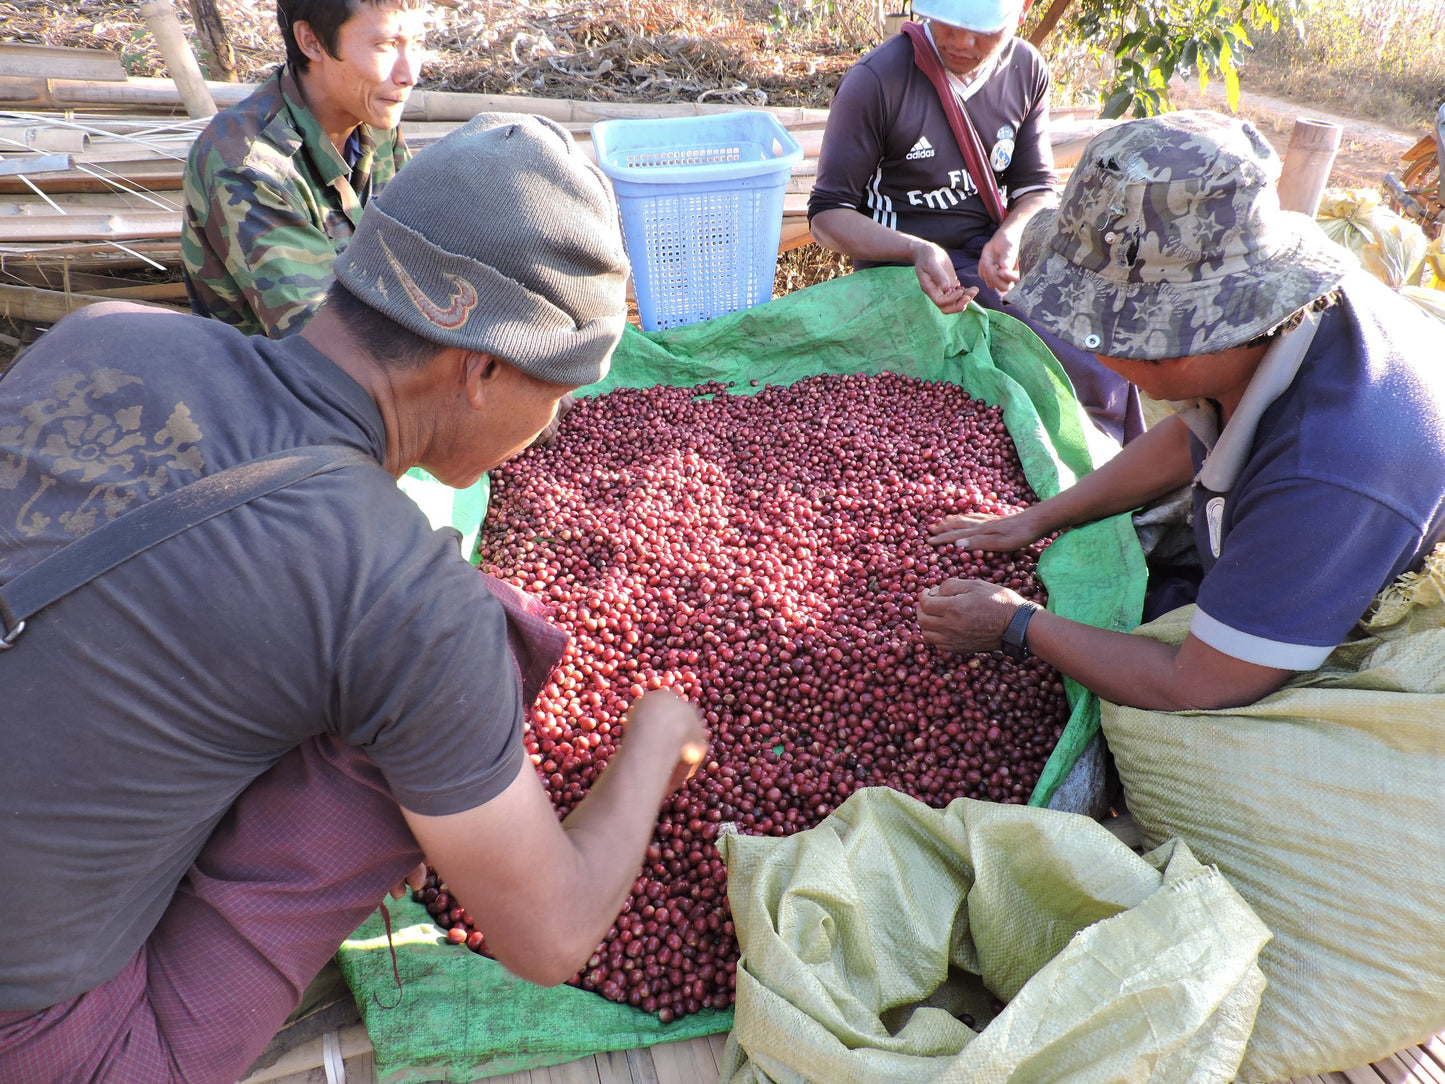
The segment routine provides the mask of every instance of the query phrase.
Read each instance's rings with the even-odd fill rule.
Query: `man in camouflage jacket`
[[[196,140],[186,166],[182,251],[192,311],[277,339],[301,330],[332,281],[332,263],[350,241],[366,203],[385,186],[410,156],[398,123],[419,71],[425,16],[421,0],[279,0],[276,10],[287,53],[286,63],[244,101],[218,114]]]

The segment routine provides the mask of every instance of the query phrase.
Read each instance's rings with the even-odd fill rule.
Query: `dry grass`
[[[431,54],[419,84],[423,89],[623,101],[708,101],[746,105],[827,106],[837,79],[859,53],[880,39],[863,0],[837,0],[830,16],[800,7],[793,16],[780,16],[771,0],[599,0],[535,4],[514,0],[456,0],[454,6],[436,5],[429,43]],[[132,76],[166,75],[163,61],[130,0],[82,0],[65,6],[34,0],[0,1],[0,39],[76,47],[103,47],[119,54]],[[238,79],[256,82],[279,63],[284,55],[271,4],[254,0],[218,0],[235,52]],[[189,10],[184,0],[176,0],[177,14],[189,31]]]
[[[1303,37],[1286,31],[1259,39],[1255,53],[1246,58],[1242,80],[1247,87],[1274,95],[1312,102],[1346,115],[1410,130],[1424,125],[1445,97],[1445,0],[1317,0],[1306,13]]]

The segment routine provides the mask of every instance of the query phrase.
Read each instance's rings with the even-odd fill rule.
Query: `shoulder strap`
[[[990,216],[996,224],[1001,224],[1008,215],[982,143],[968,115],[949,83],[946,72],[922,25],[914,21],[903,24],[902,31],[913,41],[915,64],[930,80],[934,86],[964,158],[967,167],[977,186],[980,195]]]
[[[365,462],[376,467],[376,460],[354,449],[335,446],[306,446],[273,453],[205,476],[140,505],[56,551],[0,586],[0,652],[14,645],[29,617],[140,553],[215,516],[314,475]]]

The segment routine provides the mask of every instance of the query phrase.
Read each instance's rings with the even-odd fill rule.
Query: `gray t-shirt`
[[[328,733],[369,752],[402,806],[427,815],[457,812],[488,801],[511,781],[523,763],[521,695],[507,644],[505,614],[452,539],[436,532],[383,469],[361,465],[314,477],[209,521],[135,558],[40,613],[0,661],[0,865],[16,887],[0,930],[0,1010],[37,1009],[71,997],[112,977],[143,944],[190,864],[233,799],[282,755],[309,737]],[[250,338],[219,322],[121,304],[104,304],[68,316],[18,359],[0,382],[0,582],[141,502],[204,474],[288,447],[319,443],[351,446],[381,460],[385,436],[379,411],[360,386],[303,339]]]

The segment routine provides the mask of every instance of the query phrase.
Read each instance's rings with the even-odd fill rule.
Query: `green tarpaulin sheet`
[[[1060,491],[1116,449],[1088,423],[1058,362],[1023,323],[973,306],[962,314],[944,315],[920,292],[912,268],[876,268],[801,290],[764,305],[695,325],[653,333],[627,328],[605,380],[578,393],[588,397],[620,387],[693,386],[717,380],[739,395],[821,374],[890,371],[927,380],[948,380],[1002,410],[1031,487],[1042,498]],[[393,1009],[398,993],[379,917],[363,926],[337,957],[355,993],[374,1047],[378,1077],[385,1084],[424,1080],[457,1082],[575,1059],[596,1051],[624,1049],[729,1029],[733,1013],[711,1011],[664,1026],[648,1015],[575,989],[540,990],[512,980],[493,962],[443,944],[419,907],[398,905],[396,946],[405,994]],[[1145,581],[1144,559],[1129,519],[1121,516],[1069,531],[1045,550],[1038,569],[1054,611],[1077,620],[1120,631],[1138,623]],[[1072,716],[1030,802],[1044,805],[1098,729],[1098,702],[1078,686],[1068,682]],[[465,536],[476,524],[457,523]]]

